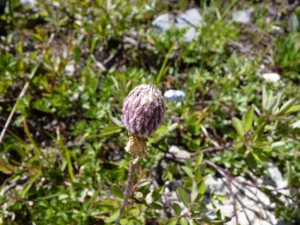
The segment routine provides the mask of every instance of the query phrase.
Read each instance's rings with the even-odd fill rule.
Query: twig
[[[17,108],[18,101],[17,100],[6,122],[0,136],[0,142],[1,144],[4,137],[6,131],[13,116]],[[19,99],[21,99],[24,95],[29,85],[29,81],[27,81],[24,86],[18,98]],[[29,80],[31,80],[35,74],[40,64],[41,63],[38,63],[33,70],[29,77]]]
[[[287,0],[283,0],[285,1],[282,1],[281,5],[279,6],[274,14],[271,18],[269,22],[269,24],[273,22],[275,20],[279,13],[282,8],[283,8],[284,4],[288,3],[287,2]]]
[[[233,213],[236,220],[236,224],[240,224],[239,223],[237,212],[237,207],[236,198],[234,193],[232,189],[231,182],[231,178],[224,169],[218,166],[212,162],[208,160],[204,159],[203,158],[203,162],[204,162],[212,167],[217,170],[220,174],[226,178],[228,187],[233,201],[234,212]]]
[[[190,156],[193,157],[198,156],[200,154],[206,153],[208,152],[221,151],[231,146],[233,144],[231,143],[227,143],[223,146],[217,147],[213,147],[201,150],[194,153],[191,153]]]
[[[129,196],[131,193],[133,184],[134,174],[137,163],[137,162],[133,161],[135,160],[133,158],[130,163],[129,175],[128,176],[128,181],[127,185],[125,189],[124,195],[124,199],[122,203],[119,215],[117,220],[116,225],[118,225],[120,224],[120,220],[127,204]]]
[[[28,144],[20,138],[18,136],[8,129],[7,128],[7,132],[12,136],[22,143],[26,145]],[[4,127],[1,123],[0,126],[4,128]]]
[[[238,216],[237,212],[237,208],[236,197],[232,189],[231,182],[231,181],[227,176],[226,180],[227,178],[227,183],[230,193],[231,196],[233,201],[233,206],[234,210],[233,214],[236,220],[236,224],[239,224]]]

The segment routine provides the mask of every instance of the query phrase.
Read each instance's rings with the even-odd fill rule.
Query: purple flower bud
[[[122,112],[122,121],[128,131],[133,135],[137,137],[147,137],[151,135],[156,131],[163,121],[163,117],[165,109],[165,105],[161,91],[156,88],[154,84],[149,85],[143,84],[136,87],[129,93],[124,102]]]

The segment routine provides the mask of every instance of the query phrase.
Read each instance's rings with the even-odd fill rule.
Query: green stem
[[[128,182],[126,188],[124,192],[124,199],[122,203],[119,215],[117,220],[116,225],[118,225],[120,224],[120,220],[127,204],[129,196],[130,196],[132,190],[134,175],[135,170],[137,163],[138,162],[133,160],[135,159],[132,159],[130,163],[130,166],[128,178]]]

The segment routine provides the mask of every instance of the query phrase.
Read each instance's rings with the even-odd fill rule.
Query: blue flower
[[[164,93],[164,97],[173,102],[175,102],[184,101],[186,97],[186,93],[184,91],[180,90],[173,90],[171,89],[169,90]]]

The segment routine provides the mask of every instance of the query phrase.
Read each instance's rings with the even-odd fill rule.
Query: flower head
[[[143,84],[136,87],[129,93],[124,102],[122,112],[122,121],[128,131],[133,135],[137,137],[142,137],[146,138],[154,133],[158,129],[162,122],[165,108],[163,97],[160,90],[158,90],[154,84],[149,85]]]

